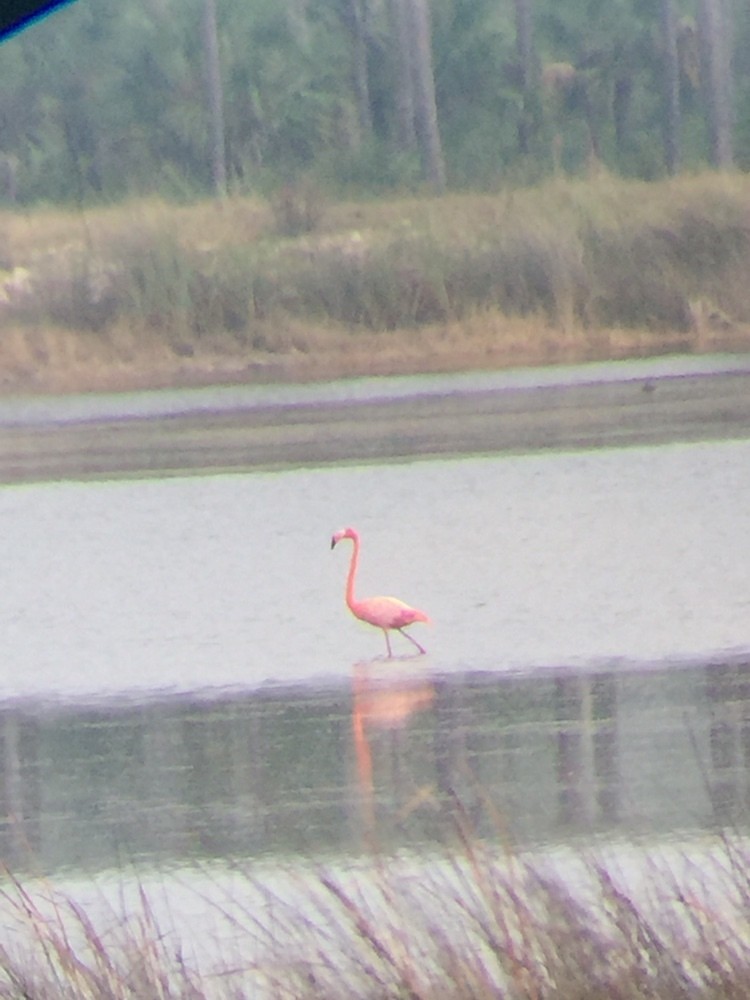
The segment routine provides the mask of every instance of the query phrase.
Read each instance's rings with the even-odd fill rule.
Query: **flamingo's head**
[[[334,533],[331,540],[331,550],[335,547],[338,542],[345,538],[348,538],[356,542],[359,538],[357,531],[351,527],[346,527]]]

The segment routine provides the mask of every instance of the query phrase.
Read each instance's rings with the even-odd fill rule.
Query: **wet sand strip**
[[[155,418],[129,418],[0,427],[0,483],[50,480],[155,475],[407,459],[426,456],[533,451],[539,449],[574,449],[750,437],[750,373],[715,374],[662,377],[655,379],[422,396],[392,400],[304,404]]]

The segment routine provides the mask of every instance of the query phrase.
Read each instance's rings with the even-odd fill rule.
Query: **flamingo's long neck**
[[[360,542],[359,537],[352,537],[353,547],[346,584],[345,600],[350,610],[354,611],[357,603],[354,593],[354,589],[355,579],[358,567],[360,547]]]

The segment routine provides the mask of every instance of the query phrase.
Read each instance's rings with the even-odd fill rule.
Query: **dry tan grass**
[[[625,182],[602,173],[593,180],[553,179],[532,189],[323,205],[316,231],[292,239],[278,235],[272,207],[259,199],[241,198],[179,206],[154,199],[77,211],[52,208],[0,214],[0,264],[8,269],[46,266],[51,277],[47,299],[35,295],[29,315],[4,314],[0,356],[0,390],[54,391],[441,371],[558,363],[665,353],[750,349],[750,287],[747,283],[750,179],[740,175],[705,174],[652,184]],[[76,292],[111,263],[132,283],[102,313],[80,312],[54,267],[83,268]]]
[[[562,331],[549,325],[543,318],[508,318],[495,310],[483,310],[465,320],[406,331],[360,332],[354,338],[349,330],[304,324],[269,325],[262,337],[263,348],[252,348],[220,336],[204,339],[192,352],[121,322],[105,339],[94,334],[57,328],[15,326],[5,330],[0,343],[0,392],[125,391],[131,389],[279,381],[310,381],[346,377],[486,370],[650,356],[667,353],[694,353],[750,350],[750,331],[714,329],[708,324],[691,332],[651,332],[619,328]]]
[[[747,936],[748,850],[743,842],[703,842],[693,857],[654,845],[623,866],[616,852],[559,850],[546,856],[519,855],[474,837],[427,858],[378,856],[337,869],[306,864],[290,870],[291,893],[277,873],[268,885],[251,865],[234,869],[245,882],[243,891],[202,899],[206,916],[226,917],[235,943],[225,958],[217,935],[212,969],[201,972],[173,929],[159,925],[148,890],[138,886],[126,910],[99,905],[93,914],[51,885],[27,886],[7,874],[0,898],[8,925],[18,929],[18,947],[0,941],[0,995],[11,1000],[131,1000],[150,997],[166,1000],[217,1000],[255,996],[276,1000],[352,1000],[471,1000],[500,997],[519,1000],[745,1000],[750,982],[750,947]]]
[[[186,246],[229,246],[254,242],[266,234],[272,226],[271,212],[261,199],[235,198],[220,202],[208,200],[191,205],[176,205],[157,199],[140,199],[124,204],[76,209],[41,208],[23,212],[0,211],[0,246],[13,264],[26,265],[43,254],[72,247],[96,249],[104,256],[111,240],[133,229],[172,231]]]

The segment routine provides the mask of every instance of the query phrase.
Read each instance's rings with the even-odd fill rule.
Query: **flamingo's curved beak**
[[[331,540],[331,549],[335,548],[336,542],[337,541],[334,535]]]

